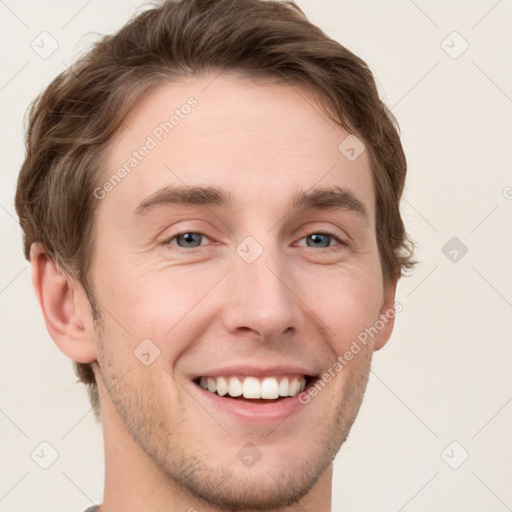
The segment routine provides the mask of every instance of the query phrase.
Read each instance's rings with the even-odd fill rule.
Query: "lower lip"
[[[301,410],[305,406],[299,400],[299,395],[297,395],[274,402],[264,403],[252,403],[252,402],[223,397],[204,389],[194,383],[192,384],[201,397],[212,407],[221,411],[252,422],[272,422],[281,421]]]

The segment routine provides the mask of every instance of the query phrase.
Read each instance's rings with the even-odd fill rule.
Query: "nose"
[[[291,271],[286,269],[285,264],[278,254],[270,254],[270,250],[266,249],[260,257],[250,264],[237,256],[233,270],[229,273],[227,296],[222,313],[224,326],[231,334],[251,333],[258,336],[260,341],[265,342],[275,341],[284,336],[301,329],[302,315],[299,298],[294,288],[294,281]]]

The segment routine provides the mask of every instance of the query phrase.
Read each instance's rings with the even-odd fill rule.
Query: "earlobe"
[[[384,289],[384,300],[380,311],[379,318],[376,323],[379,331],[374,341],[374,350],[376,351],[381,349],[387,342],[391,336],[394,326],[394,321],[397,311],[395,304],[395,298],[398,279],[389,282]]]
[[[41,243],[34,243],[31,247],[30,257],[33,286],[41,308],[49,334],[63,353],[73,360],[79,362],[88,363],[96,359],[94,342],[91,329],[93,325],[90,312],[87,307],[88,302],[82,289],[63,273]]]

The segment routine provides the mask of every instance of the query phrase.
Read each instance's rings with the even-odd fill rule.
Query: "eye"
[[[164,245],[176,245],[181,248],[193,248],[201,246],[201,240],[204,239],[210,240],[206,236],[200,233],[194,232],[188,232],[184,233],[178,234],[164,241]]]
[[[346,244],[339,238],[335,235],[331,233],[327,232],[316,232],[308,235],[300,240],[306,240],[306,246],[311,248],[312,247],[328,248],[336,245],[345,246]],[[334,241],[337,243],[332,244],[330,243]]]

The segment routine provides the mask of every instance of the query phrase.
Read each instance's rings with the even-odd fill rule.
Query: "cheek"
[[[162,350],[166,344],[166,340],[179,338],[185,345],[185,337],[193,337],[195,327],[200,330],[201,326],[197,321],[197,314],[208,317],[212,306],[209,295],[224,272],[221,268],[218,272],[210,270],[204,272],[184,267],[152,269],[145,273],[139,266],[139,271],[121,279],[121,272],[102,281],[98,280],[100,301],[116,321],[109,323],[113,329],[118,330],[123,338],[128,339],[129,346],[136,345],[146,338],[153,340]],[[175,350],[179,349],[179,345],[173,344]],[[205,310],[206,302],[209,307]],[[183,333],[185,326],[187,332]]]
[[[342,354],[360,334],[375,323],[378,318],[382,300],[382,288],[380,284],[380,276],[373,273],[357,273],[338,269],[327,272],[325,268],[321,271],[302,279],[303,290],[312,290],[308,295],[304,295],[308,304],[314,312],[316,316],[326,328],[327,335],[332,341],[332,347],[338,354]]]

